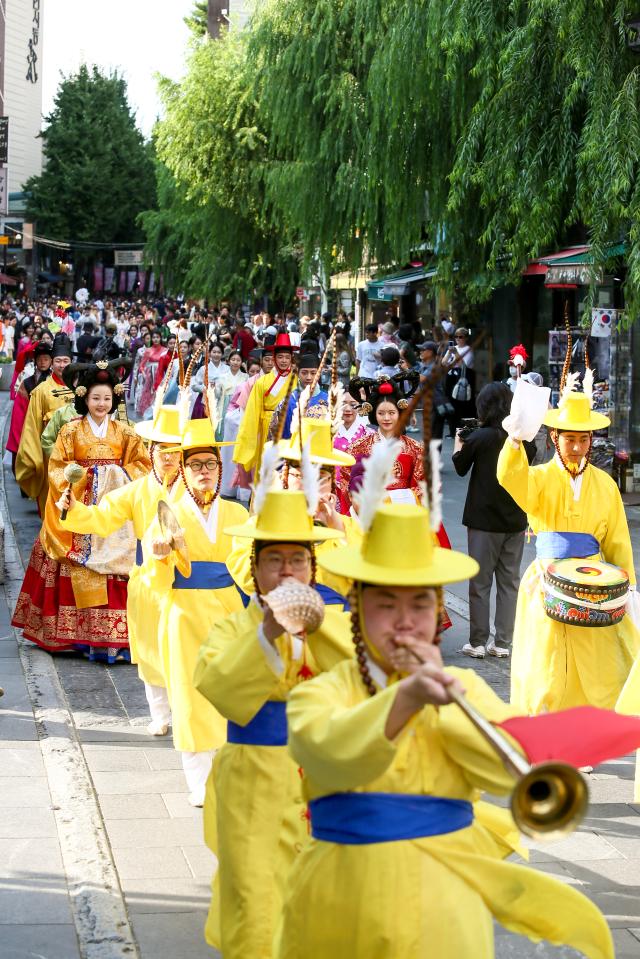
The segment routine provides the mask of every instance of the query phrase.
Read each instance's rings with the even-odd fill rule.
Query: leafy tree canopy
[[[184,22],[193,34],[197,37],[201,38],[207,34],[208,26],[208,4],[207,0],[196,0],[194,7],[190,15],[184,18]]]
[[[147,252],[158,268],[181,279],[188,294],[205,296],[249,296],[255,291],[289,299],[298,276],[298,256],[291,236],[280,223],[277,229],[267,225],[263,214],[264,194],[256,172],[267,159],[265,139],[257,124],[257,110],[247,66],[245,34],[227,31],[219,40],[206,39],[193,44],[187,74],[179,84],[161,80],[161,91],[167,115],[155,128],[155,144],[162,166],[158,176],[160,212],[141,217],[147,236]],[[186,252],[171,264],[173,249]],[[186,253],[187,235],[192,237],[190,254]]]
[[[127,242],[142,237],[136,221],[140,211],[155,207],[155,187],[152,149],[143,139],[128,103],[125,81],[115,73],[106,75],[97,68],[82,65],[76,75],[63,78],[57,92],[52,113],[47,118],[43,134],[45,167],[41,175],[30,178],[24,186],[29,195],[27,216],[37,221],[38,231],[53,239],[106,242]]]
[[[564,240],[574,228],[586,227],[597,259],[605,259],[608,243],[630,234],[630,288],[640,290],[640,246],[638,165],[640,153],[639,90],[640,66],[627,47],[624,20],[635,11],[623,0],[559,2],[549,0],[323,0],[269,0],[255,20],[248,53],[257,70],[256,85],[270,157],[264,179],[276,222],[280,215],[300,231],[306,248],[316,245],[328,262],[335,244],[351,267],[368,255],[380,264],[404,261],[419,243],[437,251],[442,273],[481,297],[494,285],[517,277],[527,259]]]

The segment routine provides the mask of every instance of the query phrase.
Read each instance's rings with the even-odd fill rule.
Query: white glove
[[[533,440],[538,432],[549,406],[550,389],[545,387],[537,387],[520,377],[517,382],[512,401],[510,414],[504,419],[502,425],[512,441]]]

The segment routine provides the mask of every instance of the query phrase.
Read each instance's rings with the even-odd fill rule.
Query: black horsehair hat
[[[65,333],[57,333],[54,338],[52,350],[52,354],[53,358],[60,357],[67,357],[71,358],[73,355],[73,350],[70,338]]]

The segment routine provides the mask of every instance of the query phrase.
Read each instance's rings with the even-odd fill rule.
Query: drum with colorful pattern
[[[629,586],[629,577],[625,570],[608,563],[586,559],[564,559],[552,563],[547,567],[544,579],[544,610],[550,618],[568,625],[591,627],[604,627],[614,625],[620,621],[624,615]]]

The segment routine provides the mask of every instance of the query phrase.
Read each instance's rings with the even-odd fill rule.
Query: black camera
[[[480,426],[479,420],[476,418],[463,418],[461,421],[461,425],[458,431],[458,435],[463,442],[467,440],[470,435]]]

